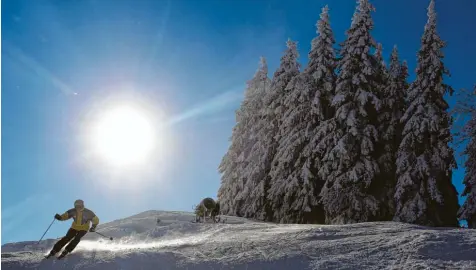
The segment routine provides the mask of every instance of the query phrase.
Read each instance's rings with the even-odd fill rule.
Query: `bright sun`
[[[96,153],[107,162],[114,166],[127,166],[142,163],[148,158],[156,146],[155,131],[150,121],[145,114],[138,109],[128,106],[119,106],[103,114],[98,120],[94,126],[91,139],[93,144],[93,148]]]

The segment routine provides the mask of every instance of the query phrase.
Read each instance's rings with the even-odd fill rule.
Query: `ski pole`
[[[41,243],[40,242],[48,231],[54,222],[55,221],[55,217],[49,226],[40,239],[37,244]]]
[[[108,237],[98,232],[94,232],[101,236],[109,239],[112,241],[114,239],[112,237]]]

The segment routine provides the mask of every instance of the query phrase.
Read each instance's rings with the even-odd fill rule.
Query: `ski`
[[[51,257],[55,257],[55,255],[49,254],[48,254],[44,256],[44,259],[47,260],[51,258]]]
[[[62,255],[64,254],[61,255],[55,258],[58,260],[61,260],[62,259],[69,254]]]

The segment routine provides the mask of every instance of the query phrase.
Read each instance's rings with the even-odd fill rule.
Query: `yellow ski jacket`
[[[67,220],[73,218],[74,220],[71,226],[72,229],[79,231],[87,231],[89,230],[90,222],[96,227],[99,223],[99,218],[90,210],[86,208],[80,209],[82,210],[77,210],[74,208],[67,211],[62,215],[61,214],[61,219],[62,221]]]

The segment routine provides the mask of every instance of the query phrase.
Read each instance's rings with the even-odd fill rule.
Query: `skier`
[[[63,221],[73,218],[74,220],[71,226],[66,235],[62,238],[55,244],[50,252],[46,257],[47,259],[52,256],[59,252],[66,244],[68,244],[62,253],[57,259],[61,259],[69,253],[71,253],[78,244],[83,236],[88,232],[95,232],[96,227],[99,223],[99,218],[90,210],[84,207],[84,202],[81,200],[76,200],[74,203],[74,208],[67,211],[62,215],[56,214],[55,219]],[[92,222],[91,228],[89,228],[90,222]]]

